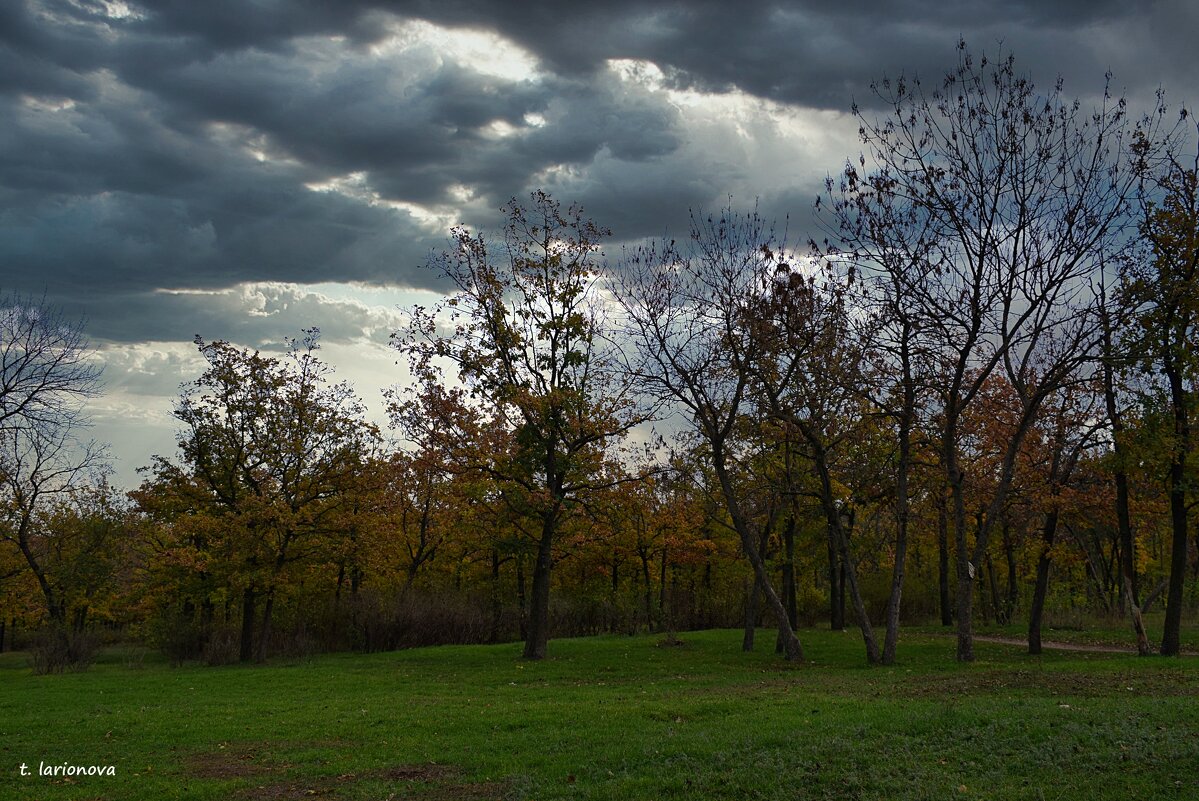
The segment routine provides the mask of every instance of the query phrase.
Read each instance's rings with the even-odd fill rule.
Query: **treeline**
[[[544,658],[551,635],[744,625],[746,649],[762,621],[777,626],[776,649],[791,661],[805,658],[798,628],[819,620],[860,629],[868,662],[895,662],[902,622],[937,620],[956,629],[958,660],[973,660],[973,622],[1027,620],[1030,650],[1038,653],[1045,614],[1076,610],[1125,617],[1141,653],[1178,654],[1181,615],[1199,601],[1199,539],[1188,536],[1197,494],[1192,439],[1199,312],[1199,186],[1196,165],[1180,156],[1187,118],[1168,125],[1163,102],[1139,120],[1110,95],[1091,113],[1054,90],[1039,94],[1010,59],[976,62],[962,45],[958,65],[933,89],[903,78],[874,87],[886,114],[861,120],[862,154],[829,179],[815,209],[819,237],[791,244],[755,212],[695,215],[687,238],[647,243],[614,261],[602,255],[609,231],[541,191],[505,207],[505,227],[495,236],[455,228],[450,247],[432,262],[454,287],[438,306],[410,309],[410,324],[391,339],[413,381],[388,395],[389,430],[368,423],[360,400],[319,358],[315,328],[278,357],[197,339],[208,370],[180,393],[178,452],[155,458],[141,487],[122,498],[96,472],[103,452],[79,443],[82,404],[98,387],[81,331],[20,297],[5,302],[0,600],[8,626],[47,624],[48,663],[86,662],[89,620],[148,637],[178,659],[257,661],[278,652],[523,639],[527,658]],[[1151,642],[1141,615],[1159,601],[1166,611],[1160,644]]]

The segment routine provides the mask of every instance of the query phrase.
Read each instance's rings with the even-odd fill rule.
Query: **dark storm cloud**
[[[771,213],[805,212],[821,175],[857,149],[857,142],[788,154],[770,151],[778,163],[762,164],[763,149],[741,146],[733,123],[705,123],[704,110],[681,110],[659,87],[616,78],[608,59],[644,59],[660,67],[662,88],[743,92],[793,107],[846,110],[854,96],[868,106],[870,80],[902,71],[935,77],[945,71],[960,33],[978,50],[1010,49],[1044,86],[1061,72],[1071,93],[1094,93],[1107,67],[1132,94],[1150,94],[1159,83],[1181,96],[1198,70],[1189,37],[1199,23],[1194,9],[1181,1],[1145,4],[1106,2],[1013,3],[852,0],[819,3],[713,2],[566,4],[559,2],[318,0],[100,2],[96,0],[29,0],[0,4],[0,255],[5,287],[41,293],[89,313],[95,336],[116,339],[187,338],[178,304],[154,289],[183,287],[217,289],[247,282],[366,282],[431,287],[437,277],[418,268],[446,233],[422,214],[491,227],[504,200],[540,185],[576,201],[625,240],[679,230],[689,209],[760,197]],[[536,73],[514,77],[418,40],[382,56],[376,51],[406,18],[454,29],[496,32],[534,56]],[[769,176],[776,185],[754,187],[755,176]]]
[[[1199,58],[1190,47],[1155,48],[1154,41],[1193,35],[1199,12],[1190,0],[1143,1],[1085,0],[996,2],[992,0],[854,0],[792,3],[708,0],[665,3],[624,2],[566,4],[549,0],[512,3],[501,0],[425,0],[421,2],[380,2],[378,6],[443,24],[496,30],[537,55],[551,70],[563,74],[588,74],[613,57],[650,59],[669,73],[676,86],[714,90],[736,87],[762,97],[814,107],[846,109],[852,96],[869,103],[869,83],[885,74],[917,74],[936,80],[946,71],[954,42],[962,35],[978,51],[1015,50],[1021,64],[1047,86],[1061,73],[1080,95],[1096,91],[1106,70],[1115,70],[1119,86],[1151,94],[1160,82],[1186,93],[1199,66]]]

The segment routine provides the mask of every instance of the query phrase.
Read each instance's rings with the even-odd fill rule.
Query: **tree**
[[[1168,461],[1167,484],[1172,535],[1171,567],[1161,654],[1178,655],[1180,646],[1180,628],[1185,573],[1187,565],[1187,493],[1190,488],[1188,458],[1192,449],[1190,409],[1194,402],[1194,383],[1199,371],[1194,345],[1199,335],[1199,155],[1189,168],[1170,154],[1157,181],[1159,200],[1146,205],[1140,230],[1150,251],[1147,258],[1129,262],[1124,290],[1138,312],[1132,346],[1147,374],[1160,370],[1165,379],[1165,389],[1171,429],[1167,438]]]
[[[456,292],[433,309],[414,308],[410,328],[393,336],[395,347],[408,356],[413,373],[424,387],[443,385],[440,365],[447,360],[488,426],[506,434],[505,448],[479,448],[466,441],[458,457],[495,480],[510,501],[524,507],[536,524],[532,593],[524,656],[531,659],[545,658],[549,633],[549,601],[554,548],[564,523],[581,501],[619,480],[601,472],[604,450],[645,418],[632,401],[614,349],[604,337],[607,327],[600,285],[601,240],[610,233],[585,217],[577,205],[565,210],[547,194],[538,190],[527,208],[514,199],[502,209],[507,221],[496,247],[488,237],[458,227],[452,231],[452,247],[429,264],[452,283]]]
[[[617,279],[616,299],[623,309],[630,351],[628,371],[641,391],[656,402],[681,415],[702,442],[734,530],[774,616],[787,661],[803,661],[803,648],[789,621],[785,607],[770,579],[760,544],[761,526],[746,507],[736,478],[744,443],[736,436],[738,424],[752,406],[753,366],[758,359],[761,343],[754,337],[749,323],[756,308],[764,302],[770,281],[786,250],[757,213],[741,216],[727,209],[721,215],[694,219],[688,244],[673,241],[642,247],[622,266]]]
[[[101,367],[90,358],[88,342],[81,322],[69,320],[60,310],[41,300],[10,294],[0,297],[0,434],[28,428],[59,429],[84,422],[83,403],[99,393]]]
[[[754,379],[753,389],[765,415],[780,428],[786,477],[785,495],[791,503],[790,518],[794,526],[794,500],[799,491],[792,458],[794,449],[810,463],[815,482],[815,492],[829,533],[830,593],[834,629],[844,625],[844,609],[839,607],[843,580],[850,593],[870,664],[878,663],[881,658],[857,580],[857,569],[849,551],[849,522],[853,513],[853,501],[834,474],[838,458],[853,440],[862,440],[863,405],[856,385],[865,379],[865,337],[856,336],[849,323],[848,286],[828,270],[807,278],[783,261],[777,266],[762,303],[748,312],[747,324],[757,340],[756,358],[749,366]]]
[[[99,392],[100,368],[91,358],[81,323],[68,320],[61,312],[43,301],[10,295],[0,298],[0,538],[16,547],[40,589],[51,626],[60,633],[65,632],[71,585],[53,554],[67,534],[52,509],[71,505],[74,500],[103,484],[107,453],[100,445],[80,439],[87,422],[83,404]]]
[[[850,163],[844,172],[847,185],[865,186],[917,211],[916,237],[896,241],[918,244],[904,260],[913,268],[903,287],[919,312],[922,336],[934,369],[942,472],[951,497],[950,522],[956,547],[958,660],[973,660],[972,613],[974,575],[1005,505],[1016,457],[1046,398],[1099,349],[1097,306],[1088,285],[1128,242],[1129,202],[1159,141],[1158,130],[1163,111],[1132,125],[1123,102],[1105,94],[1103,104],[1089,115],[1080,113],[1080,104],[1063,99],[1060,82],[1045,96],[1038,95],[1031,80],[1017,73],[1011,56],[993,62],[984,57],[976,61],[961,42],[958,66],[929,94],[918,80],[883,81],[874,88],[889,110],[883,120],[862,122],[860,132],[874,164],[866,176]],[[996,372],[1002,372],[1022,404],[990,504],[971,526],[964,503],[964,481],[968,467],[961,452],[962,418]]]
[[[229,588],[240,592],[242,604],[240,660],[266,657],[276,597],[287,567],[333,553],[329,540],[340,536],[338,516],[355,482],[355,475],[376,447],[378,432],[363,420],[364,408],[347,383],[328,384],[331,370],[316,357],[319,331],[310,329],[301,341],[292,341],[283,360],[238,348],[228,342],[195,340],[209,367],[203,375],[184,387],[174,415],[184,425],[179,437],[179,462],[156,456],[152,477],[139,492],[142,508],[163,507],[165,495],[186,540],[175,544],[194,555],[193,568],[203,574],[218,573]],[[202,606],[211,599],[196,598]],[[264,601],[259,620],[258,602]]]
[[[65,631],[71,588],[68,578],[54,569],[63,565],[54,555],[70,532],[61,527],[65,518],[52,514],[55,507],[69,507],[78,499],[103,486],[107,452],[95,443],[81,443],[75,439],[74,424],[66,425],[67,421],[40,420],[34,426],[11,426],[0,439],[0,538],[16,545],[42,592],[51,627]]]
[[[844,169],[839,184],[830,176],[825,183],[825,196],[817,200],[818,221],[831,237],[822,243],[810,242],[811,249],[834,263],[845,263],[850,274],[858,276],[859,296],[867,316],[867,351],[863,360],[874,363],[875,382],[858,381],[857,390],[895,426],[894,489],[893,509],[895,526],[891,588],[886,609],[886,632],[880,661],[892,665],[896,657],[909,534],[915,441],[921,423],[919,401],[928,399],[930,376],[928,333],[934,327],[924,316],[927,312],[912,289],[930,279],[927,274],[937,257],[936,216],[904,194],[886,168],[865,176],[850,162]],[[949,624],[947,552],[942,548],[941,581],[942,622]],[[866,168],[864,156],[858,166]]]
[[[1111,437],[1110,469],[1114,491],[1113,503],[1116,519],[1121,579],[1121,591],[1125,607],[1131,615],[1139,655],[1145,656],[1151,653],[1143,621],[1142,606],[1137,567],[1137,555],[1131,521],[1128,467],[1128,436],[1124,411],[1120,402],[1117,376],[1124,372],[1123,368],[1130,366],[1127,351],[1116,349],[1116,330],[1129,322],[1126,318],[1129,311],[1124,293],[1117,292],[1114,298],[1108,295],[1106,280],[1101,276],[1099,287],[1100,319],[1102,342],[1099,362],[1107,424]]]

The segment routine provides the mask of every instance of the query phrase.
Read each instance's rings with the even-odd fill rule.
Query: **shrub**
[[[40,675],[55,673],[61,673],[65,670],[76,671],[85,671],[92,665],[98,651],[98,641],[91,632],[50,629],[40,633],[36,638],[30,652],[31,666],[35,674]]]

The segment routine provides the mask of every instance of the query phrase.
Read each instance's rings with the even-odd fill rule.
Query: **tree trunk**
[[[849,532],[843,529],[838,519],[836,526],[838,534],[842,569],[845,571],[842,591],[844,592],[844,585],[848,585],[864,642],[868,664],[878,664],[881,658],[870,620],[857,582],[855,565],[849,552]],[[853,527],[853,515],[852,510],[849,517],[849,529]]]
[[[1141,607],[1135,602],[1136,592],[1126,577],[1125,580],[1125,595],[1127,599],[1128,611],[1131,615],[1137,646],[1138,656],[1146,656],[1152,653],[1144,625]]]
[[[1189,448],[1189,424],[1187,412],[1187,399],[1180,367],[1170,353],[1165,353],[1163,368],[1169,382],[1174,425],[1174,436],[1169,474],[1170,512],[1172,531],[1171,563],[1163,637],[1160,652],[1163,656],[1178,656],[1180,649],[1180,629],[1188,546],[1187,516],[1185,500],[1187,456]]]
[[[653,618],[652,587],[651,576],[649,566],[649,553],[648,548],[639,548],[638,551],[642,567],[642,576],[644,584],[644,607],[645,623],[647,631],[653,631]]]
[[[346,561],[343,559],[338,562],[338,573],[335,586],[334,604],[333,607],[335,618],[340,606],[341,596],[346,574]]]
[[[1104,304],[1102,317],[1104,357],[1102,364],[1105,404],[1111,426],[1115,463],[1113,480],[1115,485],[1115,501],[1124,605],[1132,619],[1138,654],[1143,656],[1151,653],[1143,622],[1139,598],[1139,583],[1136,567],[1135,540],[1132,533],[1129,503],[1129,484],[1125,464],[1124,430],[1122,416],[1117,402],[1114,377],[1111,361],[1112,346],[1110,321]]]
[[[1055,540],[1059,514],[1058,510],[1054,509],[1046,517],[1042,531],[1042,548],[1038,558],[1036,580],[1030,611],[1028,639],[1029,653],[1038,656],[1042,651],[1041,635],[1043,611],[1046,597],[1051,563],[1051,550]]]
[[[1008,525],[1005,523],[1003,530],[1003,542],[1007,573],[1006,589],[1004,603],[1004,624],[1010,623],[1014,619],[1018,595],[1017,563],[1013,543]]]
[[[895,661],[899,634],[902,591],[905,574],[908,517],[906,491],[906,469],[900,481],[901,487],[897,501],[898,511],[895,553],[891,587],[886,611],[884,647],[881,660],[883,665],[893,665]]]
[[[984,625],[990,625],[994,608],[994,604],[988,596],[988,588],[993,592],[996,591],[993,567],[990,555],[988,554],[982,563],[983,575],[978,581],[978,610],[982,618]]]
[[[256,658],[256,662],[264,662],[267,656],[272,627],[272,621],[275,596],[275,587],[273,582],[267,592],[263,613]]]
[[[32,519],[27,514],[21,520],[18,528],[16,542],[25,559],[34,574],[45,599],[48,613],[52,627],[61,630],[65,629],[66,617],[66,610],[65,605],[50,583],[46,574],[29,544],[28,532]]]
[[[797,592],[794,565],[794,544],[796,523],[794,509],[789,515],[783,530],[784,561],[782,567],[782,579],[783,599],[787,614],[788,620],[792,629],[797,628]],[[776,639],[776,653],[783,653],[784,642],[781,632]]]
[[[951,594],[948,537],[948,517],[945,505],[945,493],[942,488],[941,496],[938,506],[938,565],[939,587],[939,603],[942,626],[948,627],[953,625],[953,615]]]
[[[946,468],[953,507],[953,519],[956,559],[957,593],[956,602],[957,632],[956,659],[960,662],[970,662],[974,661],[972,624],[973,584],[975,577],[975,566],[971,563],[967,534],[965,504],[962,483],[963,477],[957,465],[953,444],[946,449],[949,462]],[[949,431],[949,437],[956,437],[956,431]]]
[[[502,617],[502,601],[500,591],[500,570],[501,562],[498,549],[493,547],[491,551],[491,571],[490,594],[491,618],[489,641],[493,643],[498,642]]]
[[[526,580],[524,568],[524,553],[518,553],[516,557],[516,574],[518,609],[518,620],[519,634],[522,640],[528,639],[528,618],[526,592]]]
[[[243,595],[242,623],[240,642],[239,660],[244,663],[250,662],[253,658],[254,631],[256,614],[256,592],[253,586],[245,588]]]
[[[845,595],[842,580],[842,572],[834,527],[831,523],[827,528],[828,573],[829,579],[830,629],[834,631],[840,631],[844,630]]]
[[[702,628],[712,628],[714,624],[712,602],[712,563],[709,558],[706,562],[703,575],[702,586],[704,593],[703,611]]]
[[[758,611],[758,600],[760,589],[760,583],[755,579],[751,581],[748,577],[745,581],[745,591],[744,624],[742,648],[742,652],[750,652],[754,650]]]
[[[885,616],[886,631],[881,662],[885,665],[892,665],[895,661],[899,631],[902,594],[905,572],[909,515],[908,478],[911,455],[911,430],[915,405],[915,386],[911,373],[910,343],[912,334],[911,326],[905,317],[900,344],[900,354],[903,373],[903,405],[900,411],[898,439],[899,450],[896,477],[896,533],[895,552],[891,586]]]
[[[1171,566],[1169,578],[1163,636],[1160,652],[1163,656],[1178,656],[1180,651],[1180,630],[1187,557],[1187,518],[1185,504],[1185,458],[1176,458],[1170,469],[1170,507],[1172,530]]]
[[[667,549],[664,543],[661,554],[659,581],[658,616],[661,627],[668,631],[673,630],[673,623],[668,616],[666,599],[667,595]]]
[[[534,568],[531,601],[526,639],[523,655],[526,659],[540,660],[546,657],[549,632],[549,600],[552,565],[552,543],[554,532],[556,512],[546,513]]]
[[[780,598],[771,585],[764,563],[754,541],[749,524],[744,516],[724,461],[724,454],[718,443],[714,443],[712,459],[714,468],[735,529],[740,537],[743,549],[753,568],[756,580],[760,583],[768,604],[774,615],[784,639],[784,658],[788,661],[802,662],[804,658],[802,646],[799,639],[787,621],[786,611]]]

